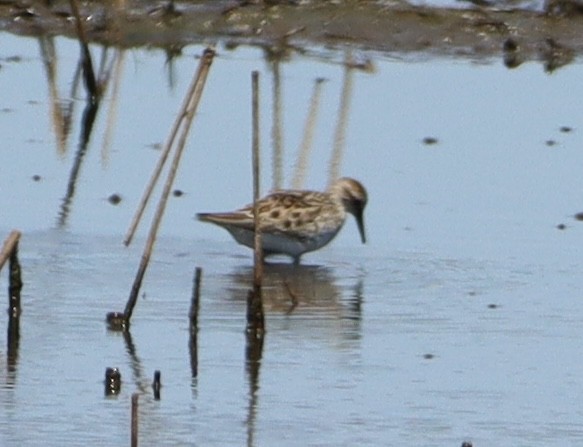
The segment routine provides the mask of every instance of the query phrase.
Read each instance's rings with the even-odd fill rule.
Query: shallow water
[[[3,106],[0,118],[4,144],[0,145],[0,231],[23,230],[20,253],[25,284],[17,362],[0,359],[0,445],[128,445],[130,394],[140,392],[140,437],[142,445],[458,445],[469,439],[476,445],[570,446],[582,441],[580,397],[583,390],[580,292],[582,284],[579,244],[583,227],[571,216],[581,210],[582,161],[580,64],[570,65],[548,76],[538,64],[526,64],[510,72],[498,60],[479,63],[447,60],[407,61],[371,53],[355,55],[373,61],[375,73],[351,71],[352,90],[341,173],[360,179],[370,191],[366,219],[369,244],[361,246],[353,220],[329,247],[307,256],[298,269],[281,262],[268,267],[266,275],[267,334],[256,384],[245,360],[245,299],[251,276],[252,252],[233,243],[225,231],[194,221],[195,212],[226,210],[248,203],[251,196],[250,155],[250,70],[261,70],[263,189],[290,184],[315,78],[325,77],[306,187],[325,188],[344,75],[341,53],[334,60],[296,55],[280,64],[284,154],[280,179],[272,166],[273,67],[264,62],[260,50],[219,48],[175,186],[186,194],[171,199],[132,322],[131,338],[106,330],[105,313],[123,310],[137,268],[151,215],[147,216],[132,247],[124,248],[121,241],[160,151],[152,148],[165,140],[203,47],[188,47],[168,65],[165,53],[133,50],[124,55],[117,105],[107,96],[79,171],[67,214],[62,207],[77,150],[84,93],[77,93],[70,138],[59,148],[50,116],[50,90],[36,40],[3,35],[0,56]],[[192,377],[188,314],[195,265],[203,268],[197,378]],[[66,101],[78,55],[76,42],[56,38],[58,93]],[[104,397],[104,371],[108,366],[120,367],[123,382],[120,396]],[[162,400],[154,401],[150,386],[155,369],[162,371]],[[104,144],[108,116],[112,117],[110,144]],[[116,207],[106,199],[115,192],[123,199]],[[437,144],[423,144],[425,137],[437,138]]]

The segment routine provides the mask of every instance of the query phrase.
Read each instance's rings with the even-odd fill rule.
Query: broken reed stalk
[[[181,125],[187,120],[187,112],[192,106],[192,102],[199,84],[201,66],[200,64],[189,88],[179,113],[174,123],[159,159],[135,214],[129,228],[124,241],[124,245],[128,246],[131,242],[149,200],[163,168],[167,160]],[[211,58],[208,62],[208,70],[212,61],[214,54],[214,50],[206,49],[201,61],[201,65],[206,58]],[[212,55],[206,55],[208,51],[212,52]]]
[[[130,294],[124,313],[125,324],[128,326],[136,303],[143,278],[149,262],[157,234],[177,170],[195,112],[199,104],[203,88],[215,54],[214,50],[207,48],[204,52],[199,64],[195,77],[197,81],[192,92],[192,96],[188,102],[188,108],[184,111],[185,117],[185,122],[180,139],[178,143],[174,157],[151,227],[138,270]]]
[[[11,258],[12,252],[18,248],[18,243],[21,236],[21,232],[17,230],[13,230],[6,239],[0,252],[0,271],[7,260]]]
[[[138,413],[139,393],[133,393],[131,399],[131,447],[138,447]]]
[[[81,19],[77,0],[70,0],[70,3],[73,15],[74,15],[78,38],[79,38],[81,46],[83,66],[84,70],[84,78],[87,88],[92,100],[96,100],[98,96],[98,88],[90,52],[89,51],[87,38],[83,24]]]
[[[21,234],[18,230],[13,230],[5,241],[0,254],[0,270],[8,258],[9,260],[9,284],[8,291],[9,305],[8,312],[9,316],[8,327],[8,358],[9,364],[17,359],[20,323],[19,319],[21,311],[20,296],[21,290],[23,285],[21,275],[21,270],[18,258],[18,245]]]
[[[190,338],[189,343],[190,351],[191,369],[192,377],[195,378],[198,376],[198,318],[200,303],[200,290],[202,271],[201,267],[196,267],[194,277],[190,313],[189,311],[190,329]]]
[[[18,257],[18,244],[17,242],[11,252],[9,267],[9,314],[11,320],[18,320],[21,312],[21,291],[23,286],[21,274],[21,269]],[[14,335],[18,336],[18,333]]]
[[[193,289],[191,302],[191,306],[189,314],[191,332],[198,330],[198,320],[200,296],[200,289],[202,270],[200,267],[196,267],[193,285]]]

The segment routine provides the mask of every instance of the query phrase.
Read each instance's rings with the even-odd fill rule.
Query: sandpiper
[[[341,178],[334,183],[327,192],[322,192],[303,190],[285,190],[274,192],[259,200],[258,205],[263,251],[265,256],[280,254],[292,257],[295,263],[299,263],[301,257],[304,253],[320,249],[329,243],[338,233],[344,224],[347,212],[355,216],[362,243],[366,242],[363,218],[363,211],[367,203],[367,192],[361,183],[351,178]],[[253,204],[235,211],[222,213],[197,213],[198,220],[212,223],[226,229],[238,243],[253,248],[254,244],[254,221]]]

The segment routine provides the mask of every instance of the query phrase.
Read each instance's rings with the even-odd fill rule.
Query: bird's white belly
[[[314,236],[309,238],[299,238],[293,237],[280,233],[262,233],[262,247],[265,254],[283,254],[295,257],[307,252],[316,250],[328,244],[336,235],[339,229],[334,229],[334,231],[321,232]],[[237,228],[229,228],[229,231],[237,242],[250,248],[254,248],[254,232],[245,229]]]

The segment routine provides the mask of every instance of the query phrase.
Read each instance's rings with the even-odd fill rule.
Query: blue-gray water
[[[225,231],[194,221],[195,212],[228,210],[250,202],[251,193],[250,156],[250,71],[261,71],[263,167],[263,191],[270,189],[273,179],[271,148],[273,72],[256,49],[218,50],[175,186],[186,194],[171,199],[132,322],[131,341],[106,329],[105,313],[123,310],[138,264],[151,214],[147,216],[129,250],[120,243],[160,152],[151,146],[164,142],[203,48],[189,46],[171,68],[160,51],[127,51],[121,68],[117,107],[107,95],[80,170],[68,214],[62,219],[62,205],[76,153],[84,94],[77,94],[70,137],[60,152],[51,118],[50,91],[37,40],[3,35],[0,53],[1,129],[0,162],[0,237],[15,227],[23,231],[20,254],[25,284],[18,359],[14,365],[0,352],[0,445],[128,445],[130,394],[140,391],[140,439],[142,445],[458,445],[469,439],[476,446],[561,446],[582,443],[581,307],[583,226],[571,217],[583,209],[581,66],[575,63],[548,76],[539,64],[529,63],[509,72],[497,59],[480,64],[461,60],[405,61],[372,53],[355,55],[374,62],[375,73],[352,71],[352,92],[341,173],[360,179],[370,191],[366,219],[369,243],[361,246],[354,222],[350,220],[330,247],[306,256],[302,267],[270,266],[266,280],[267,333],[255,393],[245,363],[245,299],[251,273],[251,251],[236,245]],[[325,188],[344,74],[340,54],[326,62],[297,55],[281,65],[285,186],[291,181],[315,78],[326,77],[306,187]],[[188,319],[194,266],[203,267],[197,379],[192,379]],[[57,91],[66,100],[78,56],[77,43],[57,38]],[[107,366],[120,367],[123,382],[120,396],[104,398],[103,376]],[[155,369],[162,371],[162,400],[153,401],[150,384]],[[123,197],[116,207],[106,200],[114,192]],[[422,144],[425,137],[438,138],[435,145]],[[1,333],[6,335],[6,318],[0,320]],[[169,69],[173,68],[173,88],[169,87]],[[300,301],[293,309],[290,292]],[[3,270],[0,288],[8,284]]]

